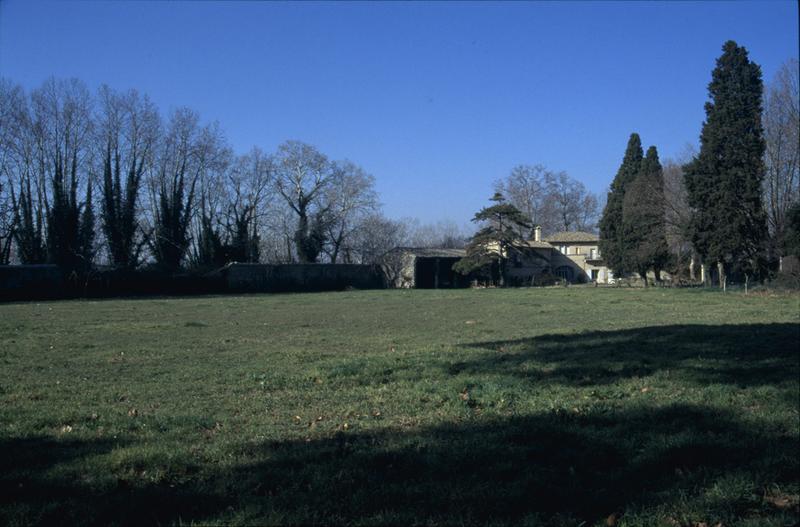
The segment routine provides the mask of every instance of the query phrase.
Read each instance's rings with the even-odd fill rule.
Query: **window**
[[[599,276],[599,270],[595,269],[592,269],[591,272],[591,280],[593,281],[597,281]]]
[[[561,253],[566,255],[568,247],[565,245],[560,245],[559,248],[559,250]]]
[[[596,251],[598,251],[594,248],[590,248],[592,249],[589,249],[589,259],[596,259]]]

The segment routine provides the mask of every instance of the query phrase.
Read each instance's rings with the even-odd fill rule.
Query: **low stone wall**
[[[279,265],[234,263],[226,266],[218,272],[224,278],[228,291],[235,292],[307,292],[345,290],[350,288],[357,289],[379,289],[385,287],[384,276],[379,266],[347,264],[289,264]]]
[[[379,266],[338,264],[295,264],[277,265],[232,263],[212,273],[202,274],[189,272],[169,273],[154,269],[124,270],[96,270],[84,277],[64,276],[56,265],[34,265],[0,266],[0,300],[27,300],[83,297],[87,298],[133,296],[150,296],[241,293],[332,291],[350,289],[378,289],[386,287],[386,280]]]
[[[56,265],[12,265],[10,266],[0,266],[0,299],[5,300],[25,298],[49,298],[58,297],[63,294],[63,279],[62,274]]]

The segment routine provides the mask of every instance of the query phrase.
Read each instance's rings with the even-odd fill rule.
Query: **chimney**
[[[537,242],[541,242],[541,226],[537,225],[534,229],[534,241]]]

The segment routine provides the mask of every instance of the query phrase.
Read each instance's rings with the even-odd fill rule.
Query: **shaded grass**
[[[0,304],[0,522],[7,524],[51,523],[122,524],[195,522],[257,524],[464,524],[601,525],[614,513],[620,525],[714,525],[794,525],[797,521],[800,346],[798,297],[724,295],[706,290],[557,289],[453,291],[380,291],[318,294]]]

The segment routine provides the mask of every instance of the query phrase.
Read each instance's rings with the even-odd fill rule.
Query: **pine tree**
[[[651,146],[648,150],[636,179],[629,183],[623,200],[622,236],[626,250],[625,255],[625,267],[638,273],[647,285],[647,272],[653,269],[657,281],[660,281],[660,271],[666,266],[669,256],[665,232],[664,187],[663,174],[656,147]]]
[[[628,247],[624,238],[622,229],[623,217],[624,198],[627,187],[639,175],[643,157],[640,136],[636,133],[631,133],[622,163],[612,183],[605,208],[599,223],[600,237],[599,249],[609,268],[619,277],[633,270],[628,267]]]
[[[720,283],[724,288],[726,274],[734,273],[762,277],[766,269],[766,252],[767,236],[766,217],[762,204],[762,183],[765,171],[763,158],[765,149],[761,120],[763,87],[760,67],[749,60],[747,50],[728,40],[723,47],[723,53],[717,60],[708,89],[710,100],[705,104],[706,118],[700,136],[701,146],[699,154],[684,168],[689,204],[694,210],[690,228],[692,243],[705,262],[718,264]]]
[[[506,282],[506,262],[512,253],[521,251],[524,241],[520,236],[519,232],[530,232],[532,226],[527,216],[520,211],[514,206],[506,202],[500,193],[495,193],[491,200],[497,204],[484,208],[476,214],[472,221],[478,223],[487,223],[472,238],[466,248],[466,256],[460,260],[453,266],[454,270],[465,275],[478,270],[488,268],[496,263],[498,270],[498,283],[502,288]]]

